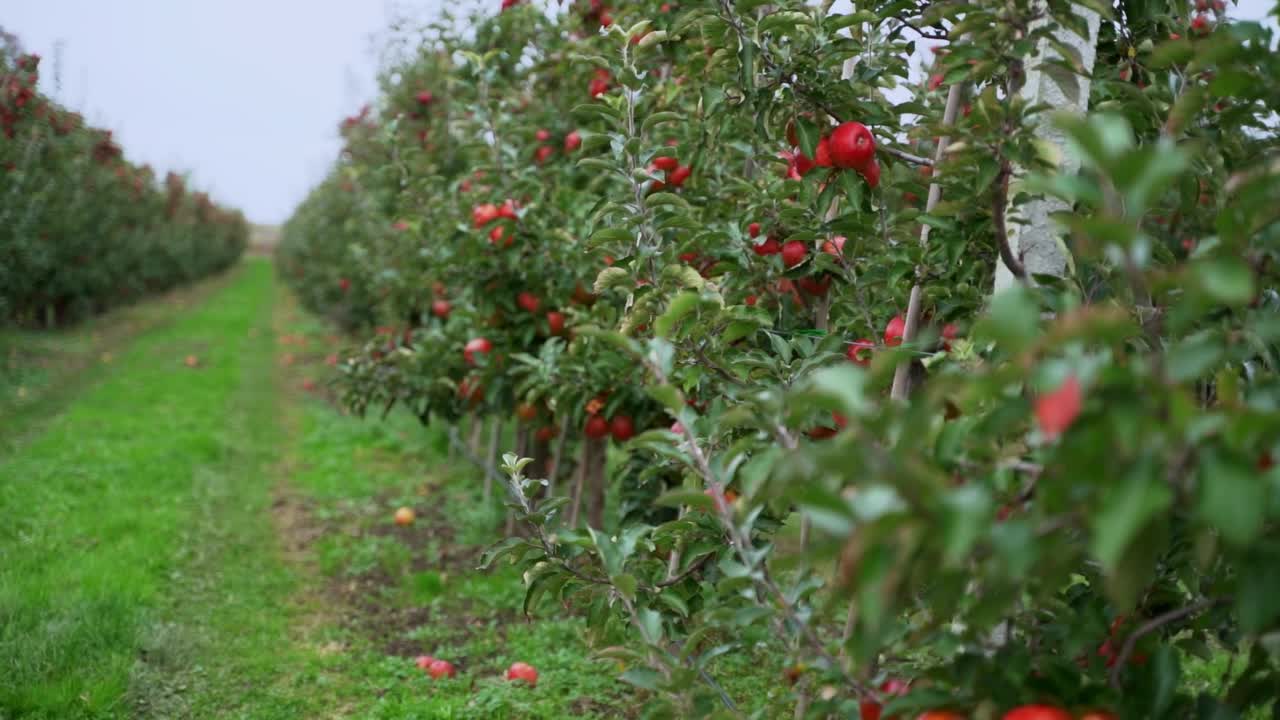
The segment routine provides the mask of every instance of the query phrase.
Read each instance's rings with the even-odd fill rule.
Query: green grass
[[[276,553],[268,514],[270,495],[269,463],[276,439],[269,313],[274,289],[269,267],[256,262],[200,309],[146,336],[114,357],[111,367],[38,434],[0,462],[0,718],[85,718],[211,716],[197,713],[203,697],[217,696],[217,701],[268,694],[287,641],[289,609],[279,607],[294,582]],[[186,354],[199,355],[202,365],[194,370],[182,364]],[[246,712],[243,717],[300,717],[297,713],[262,714]],[[241,686],[235,694],[218,692],[231,682]],[[221,704],[218,714],[226,717],[234,705]]]
[[[409,415],[394,413],[385,421],[344,416],[315,394],[300,391],[304,379],[324,379],[329,330],[278,292],[268,264],[253,261],[200,306],[180,312],[168,302],[128,310],[151,319],[148,328],[109,343],[113,357],[69,389],[49,375],[41,403],[0,409],[0,418],[39,419],[37,430],[22,429],[0,455],[0,720],[171,718],[549,719],[639,717],[644,694],[618,681],[619,667],[596,660],[582,619],[546,605],[532,619],[522,615],[523,584],[511,568],[476,571],[480,549],[500,535],[501,507],[481,502],[479,474],[448,454],[442,429],[424,429]],[[754,708],[787,691],[763,684],[753,658],[737,653],[717,660],[717,670],[738,700]],[[59,352],[95,358],[106,346],[90,326],[39,340]],[[412,664],[419,653],[454,661],[459,677],[434,682]],[[542,675],[536,689],[505,681],[505,669],[516,660],[532,663]],[[390,517],[401,504],[415,507],[420,519],[410,528],[396,528]],[[197,369],[182,363],[189,353],[201,358]]]

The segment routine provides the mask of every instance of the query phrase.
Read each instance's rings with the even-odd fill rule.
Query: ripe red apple
[[[547,141],[550,137],[550,133],[548,130],[539,128],[535,133],[535,137],[538,142],[543,142]]]
[[[606,437],[610,431],[609,423],[606,419],[599,415],[594,414],[588,417],[584,428],[584,432],[588,438],[599,439]]]
[[[1002,716],[1002,720],[1073,720],[1071,713],[1057,707],[1046,705],[1024,705],[1008,711]]]
[[[931,91],[937,90],[943,83],[946,77],[942,74],[938,73],[930,76],[928,83],[928,89]]]
[[[842,257],[844,253],[844,247],[847,240],[845,236],[835,236],[824,242],[822,249],[824,253],[837,257]]]
[[[351,284],[350,280],[347,278],[341,278],[339,281],[339,286],[341,291],[345,293],[350,290]]]
[[[864,367],[870,364],[871,358],[875,345],[872,340],[863,338],[856,340],[848,345],[846,352],[846,356],[851,362]]]
[[[747,306],[754,306],[758,303],[758,298],[755,294],[750,294],[745,297],[744,302]]]
[[[429,666],[428,671],[432,679],[438,679],[442,677],[452,678],[456,676],[456,670],[452,664],[444,660],[437,659]]]
[[[424,671],[428,671],[431,664],[435,662],[437,658],[427,655],[417,656],[415,660],[415,666]]]
[[[889,322],[886,327],[883,334],[883,338],[885,345],[892,347],[900,345],[903,339],[905,328],[905,320],[901,314],[894,316]]]
[[[489,241],[491,245],[509,247],[513,241],[513,234],[508,234],[505,227],[500,225],[493,228],[489,234]],[[504,237],[506,241],[503,243]]]
[[[340,357],[336,354],[329,354],[326,358],[326,364],[332,367],[337,365]]]
[[[554,152],[554,149],[548,145],[542,145],[537,148],[535,152],[535,161],[539,164],[545,163],[551,156]]]
[[[472,212],[473,226],[476,228],[481,228],[496,220],[499,216],[499,209],[494,203],[485,203],[473,207]]]
[[[966,720],[966,716],[957,712],[945,710],[930,710],[918,716],[916,720]]]
[[[762,243],[754,244],[751,249],[757,255],[762,257],[777,254],[782,252],[782,246],[774,237],[767,237]]]
[[[817,276],[809,276],[800,278],[796,281],[796,285],[804,292],[810,295],[817,297],[825,296],[829,290],[831,283],[831,276],[824,273]]]
[[[497,210],[498,217],[515,220],[519,220],[518,211],[518,206],[513,199],[507,198]]]
[[[834,163],[831,151],[831,142],[828,136],[823,136],[819,141],[815,149],[814,164],[819,167],[832,167]]]
[[[957,339],[959,335],[959,329],[955,324],[947,323],[942,329],[941,334],[943,349],[950,352],[952,348],[951,341]]]
[[[565,317],[563,313],[556,311],[549,311],[546,315],[549,331],[551,335],[559,335],[563,333],[565,328]]]
[[[472,405],[476,405],[483,401],[484,397],[484,390],[483,386],[476,382],[473,388],[470,380],[465,378],[459,383],[457,393],[459,398],[468,402]]]
[[[524,681],[531,687],[536,687],[538,676],[537,670],[525,662],[515,662],[509,668],[506,675],[507,679],[511,681]]]
[[[516,408],[516,414],[519,419],[526,421],[530,421],[537,417],[538,412],[538,408],[534,405],[530,403],[520,403]]]
[[[535,433],[535,439],[540,442],[548,442],[558,435],[558,429],[554,426],[549,425],[539,428]]]
[[[564,143],[564,150],[567,154],[577,150],[582,145],[582,139],[580,134],[577,130],[573,130],[565,136]]]
[[[446,300],[441,299],[433,301],[431,308],[432,314],[441,319],[447,319],[451,311],[451,304]]]
[[[1208,33],[1209,29],[1209,17],[1202,13],[1196,15],[1193,19],[1190,25],[1190,29],[1194,33],[1203,35]]]
[[[1087,712],[1080,716],[1079,720],[1118,720],[1117,715],[1106,711],[1097,710]]]
[[[610,422],[610,431],[615,440],[619,442],[625,442],[634,436],[634,428],[632,419],[628,416],[624,414],[620,414],[614,416]]]
[[[833,130],[830,136],[829,149],[831,159],[836,167],[848,169],[860,169],[866,167],[875,157],[875,143],[871,132],[861,122],[843,122]]]
[[[401,507],[394,513],[394,521],[396,525],[403,526],[411,525],[414,521],[416,516],[413,510],[407,507]]]
[[[670,172],[676,170],[679,166],[679,162],[677,158],[672,156],[661,156],[653,159],[651,163],[653,168],[666,172]]]
[[[488,354],[492,349],[492,344],[488,339],[481,337],[470,339],[464,346],[464,358],[468,365],[476,365],[476,354]]]
[[[804,262],[808,254],[808,247],[801,241],[794,240],[786,242],[782,247],[781,253],[784,264],[787,268],[793,268]]]
[[[873,189],[877,188],[880,181],[880,165],[874,160],[859,172],[867,183],[869,188]]]
[[[691,174],[691,167],[687,166],[679,166],[667,176],[667,184],[674,187],[681,187]]]
[[[535,295],[527,291],[523,291],[517,294],[517,304],[526,311],[532,313],[536,312],[540,306],[540,299]]]
[[[748,231],[749,237],[754,239],[759,235],[761,228],[760,224],[757,222],[753,222],[748,225]]]
[[[422,105],[429,105],[434,101],[433,94],[429,91],[424,90],[418,93],[416,97],[417,102]]]
[[[1066,431],[1075,421],[1082,409],[1082,391],[1078,379],[1072,374],[1054,391],[1040,396],[1035,403],[1035,413],[1041,431],[1046,437],[1054,438]]]

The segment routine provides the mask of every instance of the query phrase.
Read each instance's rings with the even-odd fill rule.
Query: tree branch
[[[1230,597],[1219,597],[1217,598],[1206,598],[1186,606],[1169,611],[1147,621],[1127,637],[1109,675],[1109,685],[1116,690],[1120,690],[1120,675],[1135,650],[1136,644],[1139,639],[1168,625],[1209,609],[1218,604],[1229,601]]]
[[[1025,284],[1027,280],[1026,270],[1020,261],[1014,254],[1010,245],[1006,221],[1009,183],[1012,172],[1011,164],[1008,159],[1002,156],[1000,160],[1000,169],[996,179],[992,202],[993,221],[997,238],[997,242],[1000,258],[1004,264],[1019,281]]]

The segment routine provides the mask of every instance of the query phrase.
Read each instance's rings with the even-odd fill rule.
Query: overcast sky
[[[56,68],[61,86],[53,95],[84,114],[96,125],[114,130],[131,159],[164,169],[188,170],[201,188],[210,190],[218,201],[243,209],[253,222],[282,223],[311,186],[321,179],[338,151],[337,123],[373,96],[378,56],[376,38],[406,8],[415,18],[438,12],[445,0],[0,0],[0,27],[18,35],[26,49],[42,54],[42,86],[52,91]],[[1235,15],[1258,18],[1275,6],[1275,0],[1243,0]],[[458,8],[459,0],[447,0],[448,7]],[[500,0],[487,0],[497,9]]]

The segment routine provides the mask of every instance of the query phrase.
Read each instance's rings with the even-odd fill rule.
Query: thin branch
[[[943,30],[931,32],[925,30],[903,16],[898,15],[893,18],[902,23],[905,27],[909,28],[925,39],[940,40],[948,40],[948,35],[947,31]]]
[[[1217,598],[1206,598],[1186,606],[1169,611],[1147,621],[1127,637],[1109,675],[1109,685],[1117,691],[1121,689],[1120,676],[1135,649],[1137,641],[1143,637],[1164,627],[1211,608],[1221,603],[1229,601],[1230,597],[1219,597]]]
[[[680,574],[655,584],[654,588],[660,589],[669,587],[678,584],[698,570],[707,563],[714,553],[707,553],[697,560],[688,568]]]
[[[1010,245],[1006,221],[1009,185],[1012,169],[1010,161],[1006,157],[1001,157],[999,173],[996,178],[992,202],[992,212],[1000,258],[1004,264],[1019,281],[1025,284],[1028,280],[1026,271],[1020,260],[1015,256]]]

